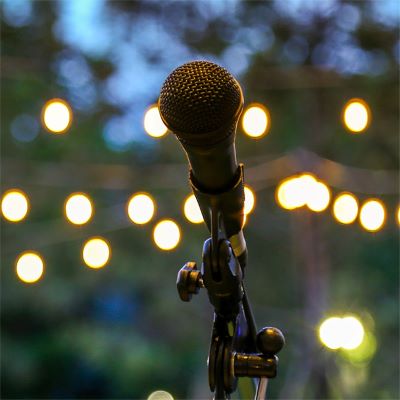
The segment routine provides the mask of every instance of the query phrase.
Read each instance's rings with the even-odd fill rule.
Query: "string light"
[[[296,177],[291,177],[286,179],[279,184],[275,193],[276,200],[281,207],[288,210],[292,210],[299,207],[303,206],[305,204],[304,199],[302,195],[303,191],[302,192],[301,181]]]
[[[65,215],[69,222],[76,225],[82,225],[88,222],[91,218],[93,213],[93,209],[92,202],[86,194],[82,193],[72,193],[67,199],[65,203]]]
[[[330,202],[330,190],[326,184],[317,180],[312,174],[304,173],[299,176],[291,177],[284,180],[278,186],[275,193],[275,197],[278,204],[284,209],[291,210],[305,206],[307,206],[311,211],[320,212],[326,209]]]
[[[244,113],[242,119],[242,127],[245,134],[253,138],[260,138],[267,134],[270,128],[270,115],[266,107],[260,104],[255,104],[248,107]]]
[[[244,214],[246,215],[250,214],[253,210],[255,205],[255,196],[254,192],[249,186],[245,185],[244,188],[244,193],[245,197],[244,204]]]
[[[168,129],[163,122],[160,116],[159,110],[157,105],[152,105],[146,112],[144,118],[144,128],[147,133],[152,137],[159,138],[163,136],[167,133]]]
[[[60,99],[52,99],[46,102],[42,110],[42,122],[45,128],[52,133],[61,134],[66,132],[70,126],[72,121],[72,112],[71,108],[68,103],[64,100]]]
[[[196,224],[200,223],[204,221],[200,208],[196,199],[194,195],[190,194],[185,200],[184,205],[184,214],[188,221]]]
[[[155,210],[155,205],[153,200],[148,193],[139,193],[132,196],[128,202],[127,211],[129,218],[136,224],[145,224],[149,222],[153,218]]]
[[[356,318],[352,316],[348,316],[343,318],[341,323],[343,331],[344,332],[341,347],[348,350],[356,349],[362,343],[364,336],[364,330],[363,326],[360,321]]]
[[[364,100],[360,99],[352,99],[347,102],[344,108],[343,115],[343,121],[347,129],[353,133],[360,133],[365,130],[368,126],[370,122],[370,117],[371,113],[369,108],[367,104]]]
[[[174,400],[173,396],[168,392],[161,390],[157,390],[149,395],[147,399],[148,400]]]
[[[159,222],[155,227],[153,231],[153,239],[155,243],[160,249],[165,250],[171,250],[175,248],[178,244],[180,240],[180,230],[177,224],[172,220],[166,219]]]
[[[355,196],[350,193],[342,193],[337,196],[334,202],[333,207],[333,215],[337,221],[343,224],[350,224],[356,220],[358,213],[358,202]]]
[[[306,192],[307,197],[306,204],[309,209],[315,212],[320,212],[326,209],[330,202],[330,191],[327,185],[322,182],[318,181],[313,181],[309,186],[309,193]]]
[[[42,277],[44,269],[44,263],[42,258],[37,252],[28,251],[21,254],[18,258],[16,262],[16,271],[18,278],[22,281],[26,283],[34,283],[38,281]]]
[[[365,332],[362,323],[355,316],[348,316],[344,317],[331,317],[322,322],[319,328],[319,337],[322,343],[328,348],[333,350],[341,348],[348,350],[353,350],[360,346],[363,341]]]
[[[332,317],[327,319],[320,325],[319,330],[319,337],[322,343],[328,348],[333,350],[341,348],[342,341],[341,322],[342,322],[341,318],[337,317]]]
[[[1,207],[2,214],[4,218],[11,222],[19,222],[23,220],[27,216],[29,209],[29,201],[27,195],[22,191],[18,189],[11,189],[6,191],[2,198]]]
[[[368,231],[374,232],[379,230],[382,228],[385,221],[386,215],[384,206],[382,202],[376,199],[372,199],[365,202],[361,208],[359,218],[361,226]]]
[[[108,262],[110,258],[111,253],[110,246],[105,239],[100,237],[90,239],[84,244],[82,252],[82,256],[83,260],[88,267],[95,269],[101,268],[105,266]]]

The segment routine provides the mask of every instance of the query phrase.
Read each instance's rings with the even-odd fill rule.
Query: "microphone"
[[[244,218],[243,210],[244,202],[243,166],[238,164],[236,159],[235,138],[236,127],[243,108],[243,95],[240,85],[227,70],[214,63],[205,61],[194,61],[180,66],[169,75],[162,86],[158,103],[161,118],[170,131],[176,135],[188,158],[190,169],[189,180],[208,228],[211,232],[211,222],[210,211],[212,207],[220,213],[220,220],[234,252],[243,268],[247,252],[242,230]]]

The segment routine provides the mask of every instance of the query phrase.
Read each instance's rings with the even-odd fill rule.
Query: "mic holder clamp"
[[[192,183],[193,191],[197,199],[212,237],[204,241],[201,271],[197,271],[196,262],[189,262],[178,272],[177,285],[179,296],[184,301],[190,301],[193,295],[198,293],[203,286],[207,289],[209,300],[214,307],[214,319],[208,361],[209,386],[214,395],[214,399],[229,399],[232,392],[236,390],[238,377],[245,377],[272,378],[276,376],[278,360],[276,353],[284,346],[284,338],[281,332],[275,328],[263,328],[258,332],[244,286],[243,279],[243,270],[246,252],[245,250],[238,254],[233,249],[229,233],[241,232],[243,217],[243,203],[239,206],[238,202],[231,204],[230,199],[238,199],[236,191],[243,191],[243,165],[239,169],[239,178],[232,190],[222,194],[207,194],[199,191]],[[266,391],[259,390],[262,385],[266,389],[266,382],[261,385],[264,379],[260,379],[257,390],[256,399],[262,400]],[[236,225],[240,229],[232,231],[228,230],[226,224],[231,228]],[[242,258],[241,262],[237,259]]]

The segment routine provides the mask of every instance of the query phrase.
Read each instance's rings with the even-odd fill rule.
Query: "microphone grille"
[[[233,76],[224,68],[211,62],[203,61],[195,61],[183,65],[174,70],[167,78],[162,87],[159,99],[159,108],[161,117],[166,125],[182,141],[190,144],[211,145],[223,139],[231,133],[233,129],[226,129],[237,122],[243,105],[243,98],[240,86]],[[215,134],[210,137],[210,132]]]

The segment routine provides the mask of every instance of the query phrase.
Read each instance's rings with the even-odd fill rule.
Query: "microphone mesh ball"
[[[161,118],[169,129],[176,134],[181,142],[194,145],[207,146],[220,142],[228,136],[233,133],[243,107],[243,96],[240,86],[233,76],[225,69],[216,64],[205,61],[195,61],[183,65],[174,70],[167,78],[162,87],[159,99],[159,107]]]

